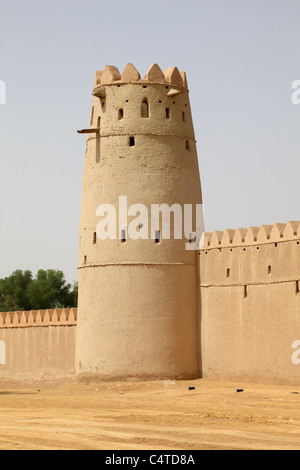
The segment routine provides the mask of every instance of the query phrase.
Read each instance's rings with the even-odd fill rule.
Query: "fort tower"
[[[187,85],[185,74],[174,67],[162,72],[158,65],[152,65],[143,79],[132,64],[128,64],[122,74],[114,66],[106,66],[104,71],[96,72],[89,128],[78,132],[87,133],[87,145],[84,168],[80,230],[79,297],[76,348],[76,370],[78,379],[167,378],[189,379],[199,377],[198,351],[197,286],[197,251],[186,250],[186,239],[173,239],[163,239],[159,226],[151,239],[150,226],[151,204],[194,204],[201,204],[201,190],[195,139]],[[134,240],[128,236],[128,225],[133,218],[128,217],[128,224],[118,218],[119,196],[127,196],[128,207],[134,204],[145,204],[149,213],[148,238]],[[97,225],[101,218],[96,214],[98,206],[105,203],[116,207],[117,223],[117,238],[101,240],[97,235]]]

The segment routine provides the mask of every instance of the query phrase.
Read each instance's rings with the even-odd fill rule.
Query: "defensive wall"
[[[73,376],[75,372],[75,349],[77,314],[77,309],[65,309],[43,310],[16,312],[4,312],[0,313],[1,362],[6,362],[0,365],[0,379],[33,379],[64,378]]]
[[[300,337],[300,222],[289,222],[285,224],[266,225],[204,234],[203,243],[198,255],[199,265],[199,350],[200,376],[220,380],[236,380],[280,384],[300,384],[300,366],[293,362],[292,357],[295,352],[293,345]],[[63,378],[75,376],[75,354],[77,309],[56,309],[25,312],[0,312],[0,341],[5,343],[5,364],[0,364],[0,379],[17,379]]]
[[[77,132],[88,134],[83,179],[80,237],[78,327],[76,309],[63,309],[0,313],[0,378],[21,379],[78,377],[95,379],[158,378],[192,379],[200,376],[224,380],[237,380],[300,385],[300,364],[295,363],[295,344],[300,338],[300,222],[204,233],[200,252],[185,250],[185,240],[162,239],[159,227],[155,231],[155,239],[129,239],[127,221],[118,220],[120,232],[116,239],[98,240],[96,228],[99,221],[97,209],[101,201],[118,207],[120,195],[126,195],[130,206],[135,203],[144,204],[149,209],[152,204],[200,204],[202,199],[196,144],[186,74],[171,66],[163,72],[156,63],[151,66],[143,79],[132,64],[128,64],[122,74],[114,66],[106,66],[104,70],[96,72],[89,126]]]
[[[294,342],[300,339],[300,221],[287,223],[210,233],[205,233],[199,256],[199,355],[201,376],[221,380],[237,380],[281,384],[300,384],[300,365],[295,364],[292,360]],[[5,342],[6,364],[0,364],[0,378],[24,379],[68,377],[75,375],[75,351],[77,316],[77,309],[56,309],[25,312],[0,312],[0,341]]]
[[[266,225],[244,229],[219,231],[204,234],[203,244],[199,253],[199,305],[201,310],[199,327],[201,374],[205,377],[220,379],[235,379],[285,384],[294,383],[300,384],[300,365],[293,363],[292,356],[295,351],[292,346],[300,337],[300,222],[289,222],[285,224]]]

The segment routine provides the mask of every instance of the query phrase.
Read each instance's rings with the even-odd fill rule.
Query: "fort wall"
[[[5,346],[5,354],[1,354],[5,356],[5,364],[0,364],[0,378],[16,380],[21,379],[60,378],[64,378],[73,376],[75,372],[75,350],[77,315],[77,309],[56,309],[52,310],[43,310],[20,312],[0,312],[0,341],[4,342]]]
[[[128,64],[122,74],[114,66],[106,66],[104,70],[96,72],[89,127],[77,132],[87,134],[83,181],[80,232],[78,318],[77,327],[77,309],[63,309],[0,313],[0,378],[14,379],[63,378],[76,376],[78,380],[133,379],[192,379],[200,376],[214,379],[300,385],[300,366],[293,361],[296,343],[300,337],[300,222],[292,221],[287,223],[204,233],[200,251],[185,250],[185,239],[162,238],[161,223],[156,224],[155,236],[133,239],[128,236],[129,222],[117,213],[117,233],[115,238],[99,239],[97,229],[100,218],[97,209],[103,203],[118,208],[120,196],[126,196],[128,205],[143,204],[151,215],[151,204],[201,204],[202,197],[196,145],[186,75],[174,66],[162,72],[157,63],[151,66],[143,79],[132,64]],[[148,218],[138,225],[140,231],[151,225]]]
[[[235,379],[277,383],[300,383],[300,367],[292,362],[292,345],[300,336],[300,222],[289,222],[285,224],[277,224],[273,226],[251,227],[247,229],[227,230],[223,232],[206,233],[199,254],[199,293],[201,313],[200,330],[200,356],[202,376],[220,379]]]

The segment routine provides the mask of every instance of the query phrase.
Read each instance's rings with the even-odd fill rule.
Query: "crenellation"
[[[103,72],[101,76],[101,83],[105,83],[109,84],[113,82],[115,82],[121,80],[121,76],[119,71],[117,67],[108,65],[106,65]]]
[[[141,79],[141,75],[133,65],[134,64],[128,63],[122,73],[121,77],[121,81],[124,83],[129,83],[138,81]]]
[[[271,232],[273,228],[273,225],[262,225],[259,229],[259,231],[257,237],[257,242],[260,243],[267,243],[269,239],[270,241]]]
[[[42,310],[24,311],[0,312],[0,328],[32,327],[49,326],[72,326],[77,324],[77,308],[64,308],[62,309]]]
[[[284,239],[294,239],[298,237],[300,238],[300,222],[298,221],[289,221],[286,225],[284,231],[283,236],[284,234]]]
[[[182,80],[183,88],[188,89],[188,85],[186,72],[185,71],[181,71],[178,73],[180,73]]]
[[[220,248],[222,241],[223,233],[225,232],[221,231],[214,231],[211,238],[210,243],[210,248]]]
[[[247,230],[245,238],[245,244],[247,245],[256,244],[259,231],[260,228],[258,227],[251,226],[247,228]]]
[[[241,246],[245,244],[245,238],[247,233],[247,229],[245,228],[237,228],[233,237],[233,246]]]
[[[171,68],[167,68],[164,72],[165,79],[167,83],[178,86],[178,87],[183,88],[183,85],[182,76],[179,71],[177,67],[169,67]]]
[[[228,247],[228,246],[232,246],[233,242],[233,239],[235,234],[235,230],[233,229],[226,229],[223,233],[221,241],[221,246]]]
[[[161,69],[157,64],[152,64],[149,68],[147,72],[144,77],[145,81],[147,81],[153,83],[164,83],[166,82],[164,74]]]
[[[200,285],[213,286],[252,284],[256,285],[283,282],[297,282],[299,275],[300,253],[300,233],[298,236],[299,221],[285,224],[264,225],[260,227],[250,227],[246,229],[228,230],[207,235],[203,234],[203,243],[199,252],[210,256],[200,257]],[[226,271],[230,269],[230,276],[225,276]],[[207,240],[212,240],[209,246]]]
[[[281,223],[275,223],[271,231],[270,238],[271,241],[279,241],[284,238],[284,232],[286,225],[287,224]]]
[[[200,243],[200,250],[202,249],[206,249],[210,247],[211,245],[211,240],[213,233],[211,232],[204,232],[202,235]]]
[[[118,68],[110,65],[106,65],[103,71],[98,71],[95,73],[94,88],[94,94],[98,95],[98,88],[107,85],[115,85],[119,86],[128,83],[139,84],[145,87],[148,83],[155,84],[153,83],[160,84],[171,85],[183,89],[188,89],[186,74],[184,71],[179,71],[177,67],[169,67],[163,73],[158,64],[153,64],[150,66],[143,79],[142,79],[140,74],[133,64],[128,63],[122,73],[120,73]]]
[[[263,225],[259,227],[251,226],[247,228],[229,229],[222,231],[216,231],[209,233],[204,232],[202,237],[203,241],[201,245],[201,249],[209,249],[226,247],[230,246],[233,247],[257,245],[284,242],[286,241],[300,239],[300,222],[296,221],[290,221],[286,223],[277,223],[273,225]]]
[[[103,75],[103,71],[96,71],[95,74],[94,83],[94,87],[93,87],[94,89],[98,87],[101,83],[102,75]]]

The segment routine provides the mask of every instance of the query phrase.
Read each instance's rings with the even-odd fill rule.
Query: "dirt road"
[[[86,385],[69,383],[62,385],[51,385],[32,384],[21,389],[15,385],[0,382],[0,449],[41,450],[53,449],[152,450],[245,449],[300,449],[300,392],[300,388],[236,383],[222,383],[201,379],[192,382],[170,381],[90,384]],[[193,386],[196,390],[188,390],[188,386]],[[236,388],[245,390],[237,394]]]

